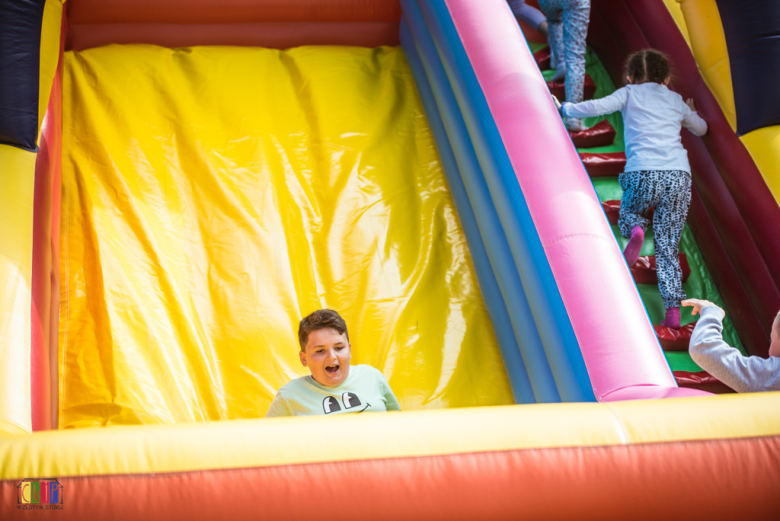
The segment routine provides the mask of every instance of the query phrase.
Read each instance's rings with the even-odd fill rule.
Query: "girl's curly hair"
[[[651,82],[656,83],[664,83],[666,79],[672,76],[672,73],[669,61],[665,54],[654,49],[646,49],[630,55],[626,63],[625,75],[631,77],[632,84],[638,84]]]

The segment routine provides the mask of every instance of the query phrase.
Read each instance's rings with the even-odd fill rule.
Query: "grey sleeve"
[[[265,416],[267,418],[272,417],[287,416],[291,416],[291,413],[285,399],[278,391],[268,411]]]
[[[564,116],[577,118],[597,116],[614,113],[625,108],[628,98],[628,90],[624,87],[616,91],[612,94],[603,98],[576,103],[572,103],[564,102],[561,109]]]
[[[730,346],[723,340],[722,336],[724,312],[719,308],[710,306],[702,309],[701,316],[695,328],[690,341],[690,354],[693,360],[702,368],[736,391],[742,393],[768,390],[780,380],[778,372],[778,359],[772,359],[766,360],[759,357],[746,357],[738,350]]]

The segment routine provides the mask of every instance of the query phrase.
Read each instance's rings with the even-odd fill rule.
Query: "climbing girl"
[[[546,16],[548,24],[548,39],[551,50],[551,64],[555,63],[556,73],[551,80],[559,81],[565,78],[565,89],[567,102],[577,103],[582,101],[584,88],[586,39],[590,14],[590,0],[539,0],[539,6]],[[576,132],[585,129],[578,117],[571,117],[566,120],[566,125],[569,130]]]
[[[655,207],[653,219],[654,240],[659,288],[666,310],[665,318],[661,325],[678,329],[680,325],[680,302],[687,297],[682,288],[682,271],[679,264],[679,243],[691,200],[691,172],[686,150],[682,147],[680,134],[682,125],[698,136],[706,135],[708,125],[696,112],[692,98],[684,101],[681,96],[667,88],[671,77],[667,57],[659,51],[648,49],[636,53],[629,57],[626,67],[627,85],[607,97],[576,104],[564,103],[561,107],[562,116],[578,118],[602,115],[622,111],[627,164],[619,179],[623,191],[618,224],[622,235],[630,239],[623,253],[629,266],[637,262],[649,221],[646,216],[649,209]]]

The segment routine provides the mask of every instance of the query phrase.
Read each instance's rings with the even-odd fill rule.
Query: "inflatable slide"
[[[651,234],[639,265],[627,267],[614,223],[621,193],[616,179],[625,162],[620,115],[586,121],[592,130],[574,135],[566,131],[551,99],[563,86],[552,81],[544,38],[515,20],[505,0],[39,0],[0,4],[0,282],[0,511],[6,520],[30,515],[25,510],[55,510],[70,519],[308,518],[326,513],[343,519],[632,518],[775,518],[780,511],[771,493],[780,476],[780,395],[738,395],[697,367],[686,351],[694,317],[685,314],[681,331],[655,327],[663,311],[655,280]],[[623,84],[621,65],[629,53],[651,46],[668,53],[676,69],[672,88],[695,101],[711,130],[703,139],[684,132],[696,187],[681,247],[687,294],[719,302],[729,313],[723,336],[746,354],[766,357],[772,321],[780,306],[778,172],[780,108],[771,95],[780,78],[752,81],[756,55],[767,71],[778,71],[766,34],[780,35],[780,11],[769,1],[749,8],[730,0],[592,0],[585,95],[601,98]],[[354,361],[381,369],[400,401],[401,413],[263,419],[278,387],[306,372],[298,360],[297,325],[301,317],[323,306],[339,310],[348,323]]]

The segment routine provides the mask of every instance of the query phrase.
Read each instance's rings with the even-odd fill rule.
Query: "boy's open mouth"
[[[325,371],[330,374],[334,374],[338,372],[340,366],[338,365],[329,365],[325,367]]]

